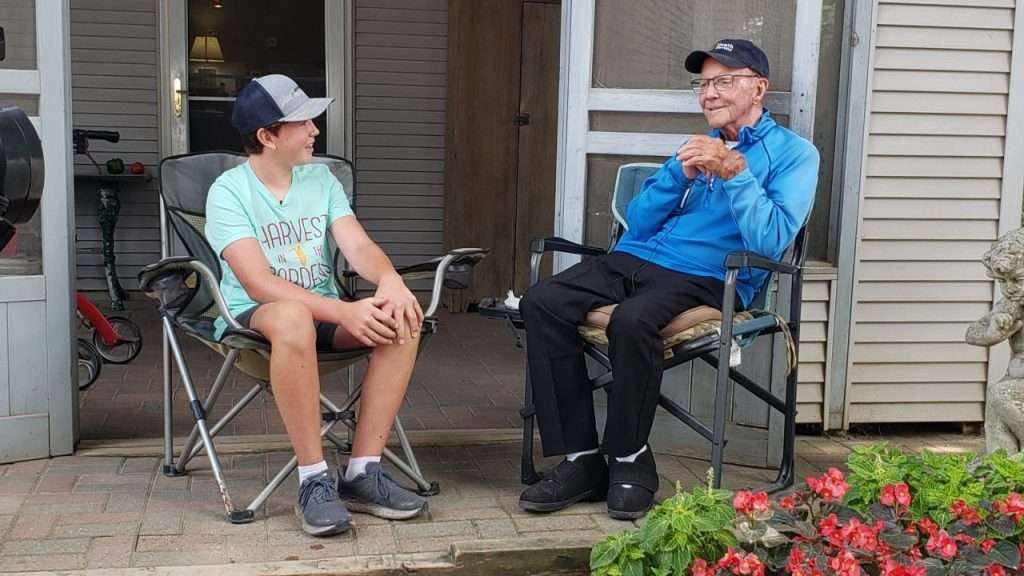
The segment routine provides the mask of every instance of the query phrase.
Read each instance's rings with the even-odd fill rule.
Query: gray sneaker
[[[327,536],[347,531],[350,527],[350,516],[344,505],[339,498],[334,477],[325,471],[307,479],[301,484],[297,503],[295,507],[295,514],[300,519],[304,532],[314,536]]]
[[[344,471],[339,472],[339,495],[351,511],[367,513],[384,519],[397,520],[409,519],[418,515],[428,508],[425,499],[401,486],[386,474],[380,464],[375,462],[368,464],[365,473],[357,476],[350,482],[344,481]]]

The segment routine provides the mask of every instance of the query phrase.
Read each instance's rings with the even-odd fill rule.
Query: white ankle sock
[[[586,455],[596,454],[600,451],[596,448],[589,450],[580,452],[576,452],[570,453],[566,455],[566,459],[570,461],[574,461],[581,456]]]
[[[633,463],[639,455],[643,454],[647,449],[647,445],[644,445],[641,449],[634,453],[630,455],[623,457],[617,457],[614,459],[618,462],[624,462]]]
[[[369,456],[367,457],[357,457],[349,458],[345,473],[344,480],[349,482],[359,475],[365,473],[366,468],[369,463],[378,463],[382,460],[380,456]]]
[[[300,487],[306,479],[328,470],[328,466],[326,461],[322,460],[316,463],[304,466],[298,466],[299,481]]]

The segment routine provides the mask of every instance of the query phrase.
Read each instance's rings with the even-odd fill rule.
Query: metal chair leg
[[[208,457],[214,477],[221,495],[229,521],[233,523],[244,523],[251,522],[254,516],[251,510],[236,510],[232,503],[219,458],[214,446],[207,425],[205,412],[202,404],[199,400],[177,339],[173,335],[173,328],[166,316],[163,320],[165,328],[168,332],[170,347],[179,371],[200,436]]]
[[[231,350],[225,359],[203,405],[204,412],[209,413],[217,401],[229,374],[240,351],[235,350]],[[197,425],[193,425],[192,430],[183,448],[178,461],[175,467],[175,472],[180,475],[184,473],[187,462],[191,459],[195,452],[194,448],[197,444],[199,433]],[[216,432],[211,430],[211,436],[215,436]]]
[[[528,372],[525,378],[525,400],[521,415],[523,419],[523,430],[521,456],[521,484],[531,485],[539,481],[541,477],[536,470],[533,457],[534,444],[533,442],[535,417],[536,419],[532,388]]]

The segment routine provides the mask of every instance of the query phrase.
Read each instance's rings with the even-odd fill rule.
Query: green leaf
[[[995,516],[987,519],[986,525],[993,530],[1004,536],[1010,536],[1014,534],[1016,527],[1012,519],[1007,516]]]
[[[918,537],[903,532],[895,531],[891,532],[887,531],[879,534],[879,539],[881,540],[893,548],[900,550],[908,550],[918,543]]]
[[[679,549],[673,556],[673,567],[676,574],[685,574],[685,571],[690,565],[692,558],[690,551],[686,549]]]
[[[918,564],[924,566],[926,569],[925,576],[945,576],[946,572],[946,567],[942,561],[936,558],[926,558],[921,560],[920,560]]]
[[[988,555],[991,563],[997,563],[1008,568],[1016,570],[1020,563],[1020,552],[1016,545],[1009,541],[1005,540],[1001,540],[996,543],[994,547],[990,550]]]
[[[610,536],[598,542],[591,550],[590,563],[591,570],[604,567],[614,562],[622,550],[622,541],[620,536]]]
[[[639,560],[630,560],[624,567],[623,572],[623,576],[644,576],[643,571],[643,563]]]

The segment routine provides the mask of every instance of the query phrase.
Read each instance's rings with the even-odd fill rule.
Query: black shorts
[[[335,350],[334,345],[334,339],[336,331],[339,327],[337,324],[314,320],[314,325],[316,333],[316,348],[318,351],[329,352]],[[238,314],[235,319],[240,324],[247,329],[251,329],[250,322],[252,316],[261,305],[256,305]]]

